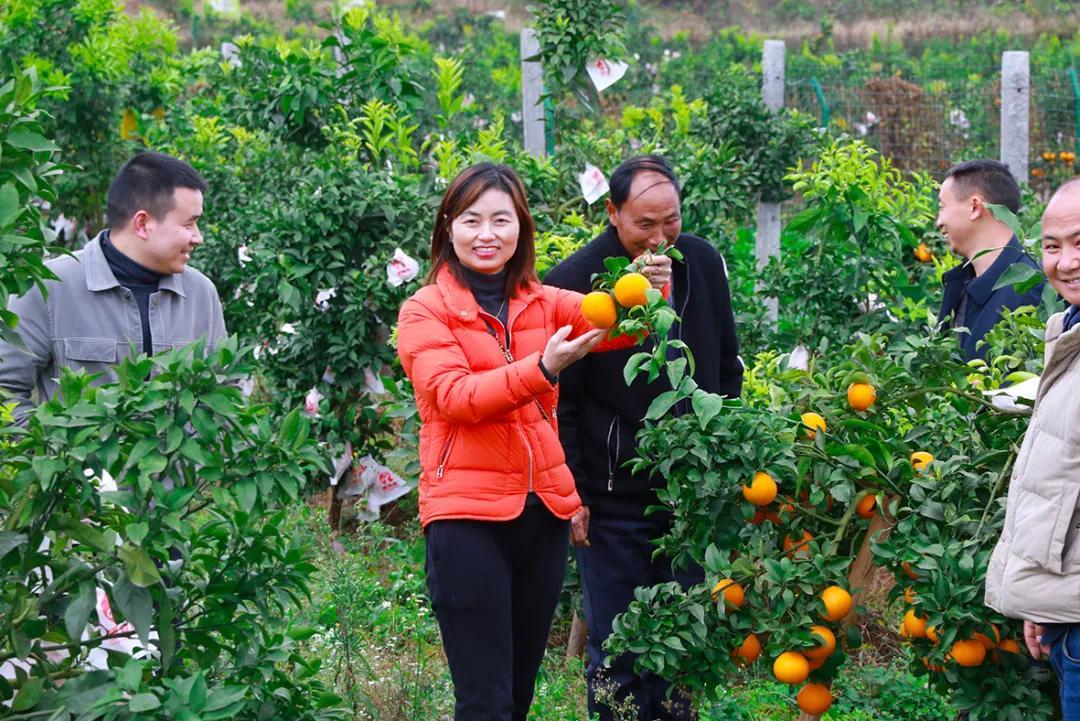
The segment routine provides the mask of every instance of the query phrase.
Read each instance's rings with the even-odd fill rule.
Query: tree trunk
[[[575,610],[572,621],[570,633],[567,645],[566,660],[581,657],[585,650],[587,642],[588,634],[587,626],[583,618]]]

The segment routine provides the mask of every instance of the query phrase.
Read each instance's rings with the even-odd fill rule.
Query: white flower
[[[240,245],[237,250],[238,262],[241,267],[243,267],[249,262],[251,262],[252,258],[249,249],[246,245]]]
[[[312,387],[305,397],[305,408],[304,413],[311,417],[316,417],[319,413],[319,403],[325,397],[317,390],[319,389]]]
[[[326,312],[329,308],[329,301],[336,296],[336,288],[331,288],[318,291],[315,300],[315,304],[320,310]]]
[[[289,335],[295,335],[297,332],[294,325],[291,323],[284,323],[279,329],[281,333]]]
[[[386,267],[388,282],[392,287],[398,287],[405,283],[414,279],[419,274],[419,266],[418,262],[410,257],[403,251],[399,248],[397,248],[393,257]]]

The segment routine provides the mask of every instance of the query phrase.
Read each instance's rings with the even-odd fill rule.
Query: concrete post
[[[525,150],[535,157],[546,157],[546,146],[544,108],[540,99],[543,93],[543,68],[540,62],[526,62],[526,59],[537,55],[540,49],[539,41],[535,30],[528,28],[521,30],[520,41],[520,50],[522,62],[522,118]]]
[[[784,106],[785,64],[785,41],[769,40],[764,43],[762,62],[763,77],[762,88],[763,101],[769,109],[777,113]],[[773,256],[780,256],[781,219],[779,203],[759,201],[757,211],[757,229],[755,255],[757,262],[757,267],[760,271]],[[778,299],[767,297],[764,301],[768,320],[775,326],[778,316]]]
[[[1030,112],[1030,72],[1029,53],[1025,51],[1009,51],[1002,54],[1001,74],[1000,161],[1007,165],[1018,182],[1028,183]]]

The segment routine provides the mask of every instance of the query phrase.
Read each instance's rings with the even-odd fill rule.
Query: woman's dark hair
[[[620,209],[628,198],[634,177],[638,174],[644,172],[650,172],[658,174],[670,181],[675,188],[677,194],[681,197],[681,189],[673,170],[665,158],[658,155],[643,155],[630,158],[621,163],[612,174],[609,182],[610,198],[616,209]]]
[[[535,270],[535,225],[530,213],[524,185],[514,170],[507,166],[486,162],[470,166],[456,176],[443,196],[436,217],[431,244],[431,269],[427,277],[427,283],[433,283],[440,269],[445,265],[461,283],[468,284],[450,238],[450,232],[453,221],[475,203],[487,191],[494,188],[510,195],[519,224],[519,233],[516,252],[507,263],[506,291],[508,296],[513,296],[516,290],[526,288],[530,282],[539,282]]]

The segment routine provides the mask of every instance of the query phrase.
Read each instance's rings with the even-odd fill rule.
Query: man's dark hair
[[[147,151],[138,153],[123,166],[110,185],[107,194],[107,224],[114,229],[123,228],[137,211],[145,210],[156,219],[161,219],[175,207],[174,196],[176,188],[187,188],[205,193],[209,190],[206,182],[195,169],[183,161],[165,154]]]
[[[945,178],[953,178],[955,196],[965,199],[976,193],[981,193],[987,202],[1004,206],[1014,213],[1019,211],[1021,196],[1017,182],[1006,164],[990,159],[977,159],[956,164],[946,172]]]
[[[680,185],[670,165],[666,159],[658,155],[643,155],[628,159],[621,163],[612,174],[609,181],[610,198],[616,209],[620,209],[628,198],[633,180],[636,175],[643,172],[651,172],[656,173],[664,177],[674,185],[677,194],[681,195]]]

